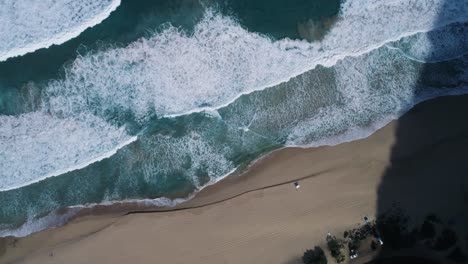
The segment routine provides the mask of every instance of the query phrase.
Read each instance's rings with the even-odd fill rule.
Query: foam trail
[[[288,82],[264,91],[251,94],[218,111],[221,115],[222,120],[234,128],[250,134],[256,134],[273,139],[286,139],[286,146],[302,146],[306,147],[336,144],[365,137],[405,112],[422,100],[450,94],[464,94],[467,90],[460,86],[467,79],[461,73],[466,65],[465,58],[468,51],[467,39],[464,35],[456,34],[466,28],[467,23],[454,23],[427,33],[419,33],[357,57],[348,57],[337,62],[334,66],[329,68],[319,67],[294,78]],[[432,85],[443,84],[447,87],[421,87],[421,74],[425,74],[424,78],[430,76]],[[436,45],[427,40],[428,38],[440,40]],[[453,48],[450,52],[445,51],[446,46]],[[444,61],[444,63],[431,63],[434,61]],[[426,64],[425,59],[432,62]],[[412,59],[417,56],[417,60]]]
[[[124,146],[136,140],[136,137],[128,136],[123,128],[116,128],[93,116],[88,116],[82,121],[67,119],[62,119],[39,112],[32,112],[17,117],[9,116],[0,116],[0,169],[0,191],[15,189],[47,178],[85,167],[90,164],[111,156]]]
[[[23,224],[19,227],[11,229],[6,229],[0,228],[0,237],[12,236],[19,237],[23,237],[35,232],[48,228],[58,227],[64,224],[80,210],[77,208],[71,208],[64,214],[60,214],[52,213],[40,218],[33,217],[28,219],[26,223]]]
[[[173,199],[165,197],[161,197],[153,199],[135,199],[113,200],[108,200],[98,203],[91,203],[82,205],[78,205],[68,206],[67,208],[75,209],[76,208],[91,208],[97,206],[106,205],[110,206],[111,205],[131,203],[136,203],[139,205],[147,206],[164,207],[174,207],[179,204],[185,202],[194,198],[196,194],[207,187],[215,184],[232,174],[238,169],[234,168],[221,176],[215,178],[211,178],[209,182],[199,187],[193,192],[188,195],[184,198],[175,198]]]
[[[460,51],[468,49],[468,37],[465,31],[468,26],[468,22],[462,23],[455,23],[450,26],[443,27],[429,32],[425,34],[416,34],[385,45],[387,48],[396,49],[403,53],[407,58],[420,62],[429,62],[433,63],[453,59],[460,56]]]
[[[183,173],[185,177],[190,178],[198,189],[201,185],[200,180],[197,175],[202,169],[210,179],[215,178],[220,175],[224,175],[228,171],[232,170],[234,166],[232,162],[226,159],[224,151],[220,145],[205,139],[205,137],[194,131],[182,137],[176,137],[160,135],[153,135],[140,138],[140,142],[144,149],[142,156],[138,158],[138,165],[135,165],[141,173],[144,180],[149,184],[157,181],[157,177],[170,177],[173,175],[177,175],[181,168],[184,168]],[[112,195],[107,198],[110,200],[117,200],[118,197],[113,198]],[[187,162],[187,157],[190,157],[190,162]],[[135,170],[130,173],[134,174]]]
[[[207,172],[211,183],[221,179],[217,176],[230,174],[237,166],[231,159],[241,153],[256,153],[262,146],[261,140],[278,143],[277,139],[287,138],[285,145],[313,146],[327,144],[335,144],[367,136],[393,119],[398,117],[420,101],[443,95],[462,94],[467,92],[467,87],[453,86],[467,83],[466,59],[458,55],[467,53],[466,46],[458,45],[459,49],[453,53],[444,53],[439,59],[461,57],[450,62],[450,67],[444,71],[447,66],[436,68],[431,64],[414,62],[399,49],[383,47],[358,57],[349,57],[337,62],[336,66],[329,68],[319,67],[293,79],[289,82],[262,92],[252,94],[223,109],[210,114],[192,124],[187,116],[184,133],[176,136],[167,132],[142,135],[132,151],[120,153],[116,160],[125,160],[125,164],[120,164],[119,174],[114,182],[116,187],[112,190],[106,190],[103,204],[112,204],[124,197],[139,197],[138,194],[127,196],[118,186],[127,187],[137,183],[150,186],[159,186],[161,180],[178,175],[189,176],[197,188],[203,188],[205,181],[199,181],[198,169],[203,168]],[[420,76],[421,70],[427,67],[429,76],[436,72],[441,84],[447,85],[451,89],[434,89],[430,87],[417,87],[416,83]],[[124,202],[135,202],[145,205],[172,206],[186,198],[175,200],[164,198],[139,200],[129,199]],[[409,49],[415,54],[425,54],[433,47],[426,41],[423,46],[417,39],[424,36],[413,36],[415,49]],[[450,33],[445,28],[426,34],[440,34],[441,39],[451,40],[443,36]],[[72,206],[72,208],[88,207],[96,205],[83,202],[84,206]],[[223,140],[218,139],[219,133],[223,133]],[[447,27],[455,28],[459,26],[454,24]],[[14,208],[23,208],[20,204]]]
[[[432,29],[454,21],[468,19],[468,13],[464,12],[468,6],[467,1],[451,1],[448,8],[444,8],[440,0],[424,1],[420,0],[406,1],[395,0],[383,3],[379,1],[370,4],[359,1],[349,1],[345,2],[338,21],[322,41],[311,43],[286,39],[275,41],[256,33],[248,32],[233,19],[219,15],[210,10],[195,28],[193,34],[188,34],[176,28],[171,27],[147,39],[143,38],[124,48],[110,48],[79,57],[67,68],[64,79],[52,81],[43,89],[42,110],[54,116],[63,116],[67,119],[94,122],[81,119],[83,115],[104,119],[111,128],[115,117],[119,118],[124,113],[131,113],[140,121],[145,122],[154,110],[159,115],[173,116],[208,109],[215,109],[231,103],[241,95],[276,85],[319,65],[332,66],[347,57],[360,55],[386,45],[389,41]],[[51,165],[47,162],[28,162],[29,172],[35,174],[18,177],[19,183],[5,181],[1,189],[7,189],[8,185],[21,186],[25,183],[34,181],[34,177],[43,178],[47,175],[56,175],[55,171],[70,171],[66,168],[82,168],[76,164],[90,164],[82,156],[78,162],[71,158],[65,165]],[[42,150],[38,147],[36,156],[45,155],[44,150],[49,148],[51,157],[61,152],[50,138],[50,147],[45,143]],[[93,157],[100,157],[121,143],[105,144],[101,150],[95,151],[90,148]],[[4,174],[15,175],[19,172],[11,166]],[[125,136],[119,135],[119,142],[129,142]],[[6,131],[0,135],[10,136],[10,132]],[[439,24],[434,25],[436,17]],[[20,146],[22,141],[15,141]],[[401,16],[408,19],[402,21]],[[34,169],[36,165],[42,167]]]
[[[321,65],[329,67],[349,56],[358,56],[376,49],[390,42],[454,22],[468,20],[468,3],[464,1],[417,0],[409,1],[394,0],[389,2],[346,1],[335,25],[321,41],[311,43],[286,39],[275,41],[257,33],[249,32],[232,19],[208,10],[203,20],[196,25],[193,35],[186,33],[177,28],[171,27],[147,39],[143,38],[124,48],[113,48],[102,50],[77,58],[68,69],[64,79],[51,82],[47,90],[49,100],[47,107],[52,112],[64,112],[71,115],[78,110],[90,109],[106,119],[106,113],[116,110],[133,113],[138,120],[145,120],[154,113],[166,116],[176,116],[206,110],[212,110],[230,104],[241,95],[277,85]],[[70,100],[67,105],[62,102]]]
[[[334,145],[367,137],[390,122],[400,117],[420,102],[441,96],[468,94],[468,88],[466,84],[466,73],[461,73],[466,62],[465,56],[460,56],[468,51],[467,46],[460,46],[456,55],[445,53],[445,57],[439,56],[443,60],[448,59],[452,56],[458,59],[452,59],[451,65],[457,69],[450,69],[459,74],[450,75],[446,72],[431,72],[432,77],[439,73],[440,81],[444,81],[448,87],[421,87],[418,81],[425,66],[429,67],[429,63],[416,63],[398,49],[390,48],[383,48],[364,55],[359,58],[346,58],[333,67],[335,71],[337,89],[340,97],[339,104],[324,107],[316,114],[308,118],[298,121],[289,133],[286,145],[301,147],[313,147],[325,145]],[[422,45],[416,40],[413,44],[422,53],[432,50],[432,45]],[[447,34],[442,31],[435,31],[443,36]],[[436,51],[433,57],[438,56]],[[452,41],[448,37],[447,42]],[[442,48],[440,52],[445,52]]]
[[[12,236],[19,237],[23,237],[36,232],[49,228],[53,228],[61,226],[67,223],[67,221],[82,209],[87,208],[91,208],[104,205],[108,206],[135,203],[140,206],[153,207],[174,207],[179,204],[190,200],[199,192],[205,188],[216,183],[235,172],[237,168],[232,169],[232,170],[220,177],[215,178],[211,178],[211,180],[184,198],[179,198],[171,199],[166,197],[162,197],[153,199],[135,199],[113,200],[109,200],[98,203],[93,203],[70,206],[67,207],[67,213],[58,215],[54,212],[38,219],[33,219],[29,218],[26,222],[19,227],[11,229],[7,228],[4,229],[0,227],[0,237]]]
[[[86,0],[82,1],[64,0],[59,1],[47,0],[40,1],[22,0],[4,0],[0,12],[0,30],[2,37],[0,40],[0,62],[9,58],[23,55],[42,48],[47,48],[53,45],[58,45],[78,36],[83,31],[100,23],[110,15],[120,4],[120,0]]]

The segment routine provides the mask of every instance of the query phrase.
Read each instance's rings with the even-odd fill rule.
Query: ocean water
[[[41,229],[61,224],[81,207],[125,201],[137,201],[157,205],[178,203],[206,185],[215,182],[272,150],[287,146],[309,147],[336,144],[365,137],[407,111],[417,103],[437,96],[467,93],[468,3],[462,0],[322,1],[213,1],[182,0],[174,1],[95,1],[55,5],[51,10],[45,5],[32,5],[24,0],[3,2],[15,16],[0,13],[0,19],[5,19],[0,32],[8,37],[0,41],[0,151],[0,235],[23,236]],[[24,29],[33,26],[38,27],[37,34],[26,34]],[[26,19],[37,10],[44,10],[33,20]]]

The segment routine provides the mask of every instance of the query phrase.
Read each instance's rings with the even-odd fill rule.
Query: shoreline
[[[103,262],[126,263],[134,259],[150,261],[158,258],[162,264],[173,261],[180,264],[191,258],[196,263],[246,263],[254,259],[259,263],[297,263],[305,249],[324,243],[324,237],[328,231],[337,234],[358,224],[364,215],[375,216],[381,209],[378,194],[387,172],[392,163],[392,153],[398,141],[396,133],[401,122],[410,117],[420,120],[431,119],[435,126],[445,117],[434,111],[455,106],[461,107],[468,102],[468,96],[441,97],[418,104],[398,120],[393,121],[366,138],[336,145],[311,148],[285,147],[271,152],[257,160],[245,170],[226,177],[196,193],[194,198],[172,207],[160,207],[157,213],[148,212],[143,214],[133,213],[122,215],[122,212],[138,209],[130,204],[92,207],[85,215],[84,208],[64,226],[48,229],[17,239],[10,237],[0,239],[0,263],[70,263]],[[462,135],[459,144],[468,146],[467,126],[460,117],[451,116],[451,127],[436,132],[445,133],[439,137],[449,139],[455,135]],[[430,147],[434,142],[426,136],[417,144],[417,148]],[[450,142],[441,141],[441,148],[454,149]],[[259,250],[260,245],[273,252],[266,255]],[[120,249],[124,257],[114,256],[110,253]],[[301,187],[297,192],[292,183],[299,180]],[[422,156],[412,148],[407,153]],[[402,165],[405,170],[411,171],[411,165]],[[85,250],[89,253],[85,258],[79,254]],[[118,245],[111,242],[115,239],[120,239]]]
[[[89,164],[104,158],[108,157],[110,155],[105,155],[108,153],[104,153],[104,156],[99,158],[94,159],[88,162],[85,162],[85,165],[89,165]],[[24,186],[31,183],[32,182],[26,182],[28,183],[17,186],[13,186],[13,187],[1,190],[0,191],[4,191],[14,189],[16,189],[21,186]],[[66,171],[70,171],[78,169],[84,167],[80,165],[77,165],[65,170]],[[58,173],[52,173],[51,175],[47,175],[42,177],[34,181],[39,181],[46,178],[54,176]],[[126,142],[123,144],[119,144],[116,148],[118,150],[121,146],[133,141],[137,138],[133,137],[130,141]],[[368,131],[370,132],[363,136],[367,136],[373,132]],[[189,199],[193,196],[191,195],[187,198]],[[114,149],[110,152],[115,153]],[[349,141],[346,139],[344,140],[340,140],[343,141]],[[104,204],[106,205],[113,202],[111,202]],[[143,201],[143,203],[147,203],[147,201]],[[84,207],[88,206],[89,205],[85,204]],[[382,124],[387,122],[385,121],[386,122],[381,122]],[[329,140],[327,139],[326,138],[325,142]],[[308,146],[303,146],[306,147],[310,147],[310,145]],[[379,120],[375,122],[379,123]],[[377,125],[378,128],[381,125]],[[335,138],[330,139],[333,141],[334,139]],[[136,203],[141,203],[137,201]],[[374,127],[373,129],[370,130],[374,130]]]
[[[307,149],[325,147],[333,147],[342,144],[364,139],[370,136],[393,122],[397,122],[400,117],[390,116],[380,120],[376,121],[366,128],[354,128],[341,135],[335,136],[321,140],[309,145],[289,145],[268,151],[261,155],[244,166],[239,166],[226,174],[207,183],[199,189],[197,189],[180,197],[161,197],[153,199],[135,199],[110,201],[99,203],[87,204],[83,204],[61,208],[48,214],[45,217],[53,216],[58,217],[68,214],[70,215],[63,218],[61,222],[51,222],[44,227],[35,230],[25,235],[7,235],[0,236],[0,238],[11,236],[18,237],[24,237],[48,229],[58,228],[78,218],[90,216],[115,215],[125,215],[134,211],[147,211],[162,212],[175,211],[191,208],[184,205],[198,195],[204,188],[215,185],[229,177],[240,176],[249,172],[250,168],[262,160],[279,151],[286,149]],[[413,106],[402,115],[403,116],[419,104],[429,101],[447,97],[468,95],[468,90],[461,88],[459,90],[450,92],[442,96],[430,93],[421,95],[415,102]],[[22,229],[29,227],[29,222],[11,231],[10,233],[20,234]],[[130,144],[137,140],[137,136],[134,136],[122,144],[126,145]],[[117,151],[122,147],[117,147],[113,152]]]

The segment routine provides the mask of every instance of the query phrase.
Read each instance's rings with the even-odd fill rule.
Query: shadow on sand
[[[371,263],[419,263],[408,257],[396,259],[395,255],[404,256],[423,257],[422,263],[456,263],[446,257],[458,247],[467,254],[468,250],[468,182],[468,96],[459,96],[438,98],[418,105],[397,121],[396,142],[392,149],[391,164],[386,170],[377,191],[377,215],[381,215],[396,207],[408,218],[408,235],[412,236],[412,241],[407,245],[403,245],[397,250],[390,245],[385,244],[376,261]],[[468,87],[468,82],[461,80],[452,60],[447,62],[431,63],[426,63],[416,87],[434,87],[438,89],[444,89],[458,87]],[[442,235],[440,230],[436,230],[433,241],[421,241],[421,225],[429,214],[436,215],[441,221],[446,229],[454,230],[457,236],[457,243],[446,250],[435,250],[433,242]],[[429,35],[429,40],[434,48],[429,56],[437,57],[438,53],[447,55],[447,51],[444,46],[437,48],[436,42],[440,41],[433,35]],[[461,30],[462,37],[467,37],[466,33]],[[462,65],[467,55],[460,59]]]
[[[378,258],[384,259],[392,255],[425,256],[438,263],[445,263],[443,257],[451,254],[449,250],[442,252],[434,252],[433,245],[424,244],[422,247],[418,246],[418,233],[425,218],[431,214],[436,215],[443,223],[444,228],[452,229],[457,233],[459,246],[466,249],[467,242],[466,231],[468,220],[468,125],[466,118],[468,102],[468,96],[440,98],[420,104],[399,120],[396,134],[397,140],[392,150],[391,165],[386,171],[378,189],[377,211],[378,215],[386,214],[396,207],[409,219],[407,235],[412,236],[411,242],[398,245],[385,245]],[[378,263],[406,263],[401,259],[397,262],[375,262]],[[386,241],[385,234],[381,234]]]

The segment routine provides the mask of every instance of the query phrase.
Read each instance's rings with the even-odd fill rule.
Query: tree
[[[434,249],[442,251],[450,248],[456,244],[457,240],[457,236],[455,232],[454,231],[447,228],[445,228],[437,239],[434,245]]]
[[[344,246],[342,242],[334,237],[330,236],[327,239],[327,245],[330,251],[333,258],[335,258],[336,262],[339,263],[340,263],[345,260],[345,257],[341,251]]]
[[[403,213],[402,209],[396,207],[379,216],[377,220],[377,227],[385,244],[391,248],[396,249],[409,248],[415,245],[416,239],[415,232],[410,232],[408,229],[409,217]]]
[[[421,237],[424,239],[429,239],[434,237],[436,233],[435,228],[432,222],[431,222],[427,220],[422,224],[420,231]]]
[[[310,249],[306,251],[305,252],[302,258],[304,264],[327,264],[327,259],[321,247],[315,246],[314,249]]]

